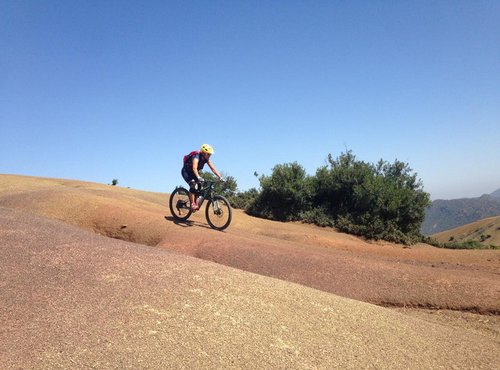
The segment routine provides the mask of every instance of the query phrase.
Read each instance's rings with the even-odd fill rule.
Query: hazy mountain
[[[500,215],[500,189],[499,189],[490,194],[486,194],[480,197],[472,198],[467,198],[448,200],[436,200],[432,202],[431,206],[427,209],[425,218],[420,231],[425,235],[429,235],[461,226],[486,218]]]

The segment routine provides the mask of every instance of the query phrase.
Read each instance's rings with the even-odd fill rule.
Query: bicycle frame
[[[214,194],[213,194],[215,190],[215,186],[216,182],[214,181],[207,180],[202,183],[202,189],[195,193],[196,201],[198,205],[198,207],[201,207],[205,200],[212,200]]]

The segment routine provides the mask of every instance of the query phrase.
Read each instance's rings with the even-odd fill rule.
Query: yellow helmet
[[[214,149],[208,144],[203,144],[201,147],[201,152],[207,153],[208,154],[212,154],[214,153]]]

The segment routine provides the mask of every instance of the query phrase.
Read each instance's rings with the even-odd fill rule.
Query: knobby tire
[[[206,219],[210,226],[214,229],[221,231],[225,229],[230,225],[232,218],[232,209],[228,200],[224,197],[219,195],[215,195],[212,199],[208,201],[205,209],[205,213]],[[220,210],[216,210],[213,206],[217,204],[221,205],[220,206]],[[219,221],[222,220],[222,225],[216,224],[216,221]]]
[[[191,216],[192,212],[190,208],[188,191],[184,188],[178,186],[171,194],[169,201],[169,205],[170,211],[175,220],[180,221],[185,221]],[[182,202],[187,202],[186,208],[177,209],[177,207],[179,200]],[[186,212],[182,215],[179,215],[183,212]]]

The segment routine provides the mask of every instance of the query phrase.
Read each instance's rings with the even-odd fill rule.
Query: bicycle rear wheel
[[[227,228],[231,222],[232,218],[232,209],[228,200],[222,196],[216,195],[208,202],[206,206],[205,213],[207,221],[212,228],[221,231]]]
[[[181,187],[177,187],[171,194],[169,201],[169,205],[170,211],[173,217],[178,221],[184,221],[188,219],[192,213],[190,205],[189,194],[187,190]]]

